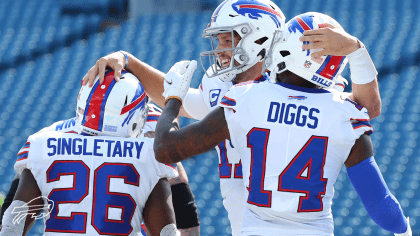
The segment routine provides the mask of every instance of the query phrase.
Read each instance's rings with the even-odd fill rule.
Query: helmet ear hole
[[[286,67],[286,66],[285,62],[282,62],[277,65],[278,69],[278,71],[281,71],[285,69]]]
[[[126,100],[128,100],[128,96],[127,95],[124,103],[124,108],[126,106],[128,101]]]
[[[280,55],[281,53],[282,57],[286,57],[290,55],[291,53],[288,51],[280,51]]]
[[[132,131],[134,131],[136,129],[137,125],[137,123],[134,123],[132,127]]]
[[[255,43],[261,45],[265,43],[268,39],[268,37],[264,36],[266,37],[263,37],[255,41]]]
[[[261,56],[261,59],[264,59],[266,54],[266,49],[265,48],[263,49],[259,52],[257,56]]]

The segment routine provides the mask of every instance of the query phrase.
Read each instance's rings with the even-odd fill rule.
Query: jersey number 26
[[[92,209],[91,224],[99,234],[129,235],[133,229],[131,225],[131,220],[136,208],[136,204],[133,198],[128,194],[109,191],[110,178],[120,178],[124,179],[124,184],[139,186],[140,177],[137,171],[132,164],[120,163],[104,163],[94,170],[93,192],[93,204]],[[70,217],[58,216],[60,209],[60,204],[74,203],[75,204],[80,203],[88,195],[89,191],[90,168],[82,161],[78,160],[72,161],[61,160],[53,162],[47,171],[47,183],[59,181],[61,176],[72,176],[74,185],[70,188],[58,188],[51,191],[48,198],[54,202],[55,206],[51,212],[51,217],[46,222],[46,232],[86,233],[87,217],[88,213],[81,210],[81,212],[72,212]],[[108,219],[108,211],[112,208],[120,208],[122,213],[120,220]]]

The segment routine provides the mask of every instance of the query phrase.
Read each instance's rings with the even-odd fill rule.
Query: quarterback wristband
[[[350,66],[350,73],[352,82],[356,84],[366,84],[372,82],[376,78],[378,74],[369,54],[367,50],[363,44],[359,41],[361,46],[362,47],[347,56]]]
[[[125,58],[125,62],[124,69],[127,67],[129,60],[128,55],[123,51],[118,51],[123,54]]]

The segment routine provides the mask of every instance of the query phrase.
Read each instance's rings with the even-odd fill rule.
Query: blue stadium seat
[[[83,75],[102,56],[121,49],[132,53],[140,59],[165,72],[177,61],[187,59],[199,60],[199,53],[211,49],[208,40],[201,37],[203,30],[209,22],[212,12],[146,14],[135,20],[124,22],[119,26],[111,27],[104,32],[98,32],[103,15],[109,13],[102,10],[93,15],[65,16],[61,14],[60,4],[53,0],[3,0],[0,5],[0,68],[4,68],[0,74],[0,159],[0,192],[6,193],[14,176],[13,164],[16,154],[29,135],[58,120],[72,118],[74,114],[75,101]],[[371,122],[374,129],[372,140],[376,159],[388,185],[400,202],[405,214],[411,216],[413,229],[417,229],[420,218],[419,184],[420,178],[420,150],[417,142],[420,129],[420,91],[418,61],[420,26],[414,23],[420,18],[420,5],[419,1],[376,0],[336,1],[332,0],[320,1],[298,0],[294,1],[275,1],[289,19],[295,15],[309,11],[320,11],[335,17],[345,30],[361,39],[368,48],[379,72],[378,76],[382,101],[382,115]],[[184,167],[189,176],[191,187],[195,194],[202,224],[201,229],[202,235],[228,235],[230,231],[227,213],[223,207],[218,178],[218,163],[216,151],[211,152],[183,161]],[[343,168],[337,179],[332,210],[336,235],[389,235],[372,221],[358,198]],[[192,87],[198,87],[204,71],[199,64],[192,83]],[[42,235],[43,223],[38,221],[28,235]],[[184,118],[180,120],[182,127],[192,121]],[[115,1],[101,0],[96,2],[107,5]],[[349,79],[349,73],[347,68],[344,74]],[[84,1],[71,1],[76,5]]]

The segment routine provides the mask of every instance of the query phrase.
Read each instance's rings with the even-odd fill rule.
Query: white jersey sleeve
[[[236,110],[238,106],[241,107],[239,103],[237,102],[241,103],[245,100],[240,98],[244,96],[245,96],[246,92],[251,88],[252,84],[257,83],[253,81],[248,81],[250,82],[243,83],[236,85],[229,90],[221,99],[220,103],[219,104],[220,107],[224,108],[225,116],[228,126],[229,130],[234,130],[234,128],[229,126],[232,124],[232,120],[235,120]],[[236,146],[235,139],[234,141],[235,136],[231,133],[231,140],[234,146]]]
[[[27,141],[19,151],[17,155],[17,159],[15,165],[14,163],[14,168],[17,173],[19,174],[23,173],[22,172],[27,166],[28,157],[30,153],[31,136],[30,135]],[[32,153],[35,152],[34,150]]]
[[[143,156],[148,159],[145,160],[140,158],[140,161],[147,162],[147,166],[151,167],[152,168],[153,167],[159,178],[166,178],[170,179],[178,177],[178,173],[177,169],[176,164],[171,165],[169,164],[163,164],[158,162],[155,158],[153,147],[153,145],[154,139],[146,138],[141,138],[141,141],[144,141],[145,144],[148,149],[147,152],[147,155]]]
[[[366,133],[368,134],[372,134],[373,130],[370,124],[370,120],[368,112],[368,110],[349,98],[344,96],[339,96],[344,100],[344,104],[348,110],[348,114],[350,118],[350,122],[353,129],[355,139],[359,138],[362,134]]]
[[[202,87],[200,84],[200,87],[197,89],[190,88],[187,93],[184,99],[183,104],[184,109],[189,115],[195,119],[200,120],[204,118],[210,111],[207,107],[205,102],[203,98],[203,94],[200,91]]]
[[[218,77],[214,77],[210,78],[205,74],[200,85],[199,90],[202,95],[205,104],[209,111],[211,111],[217,107],[225,93],[233,86],[233,82],[225,82],[221,81]]]

